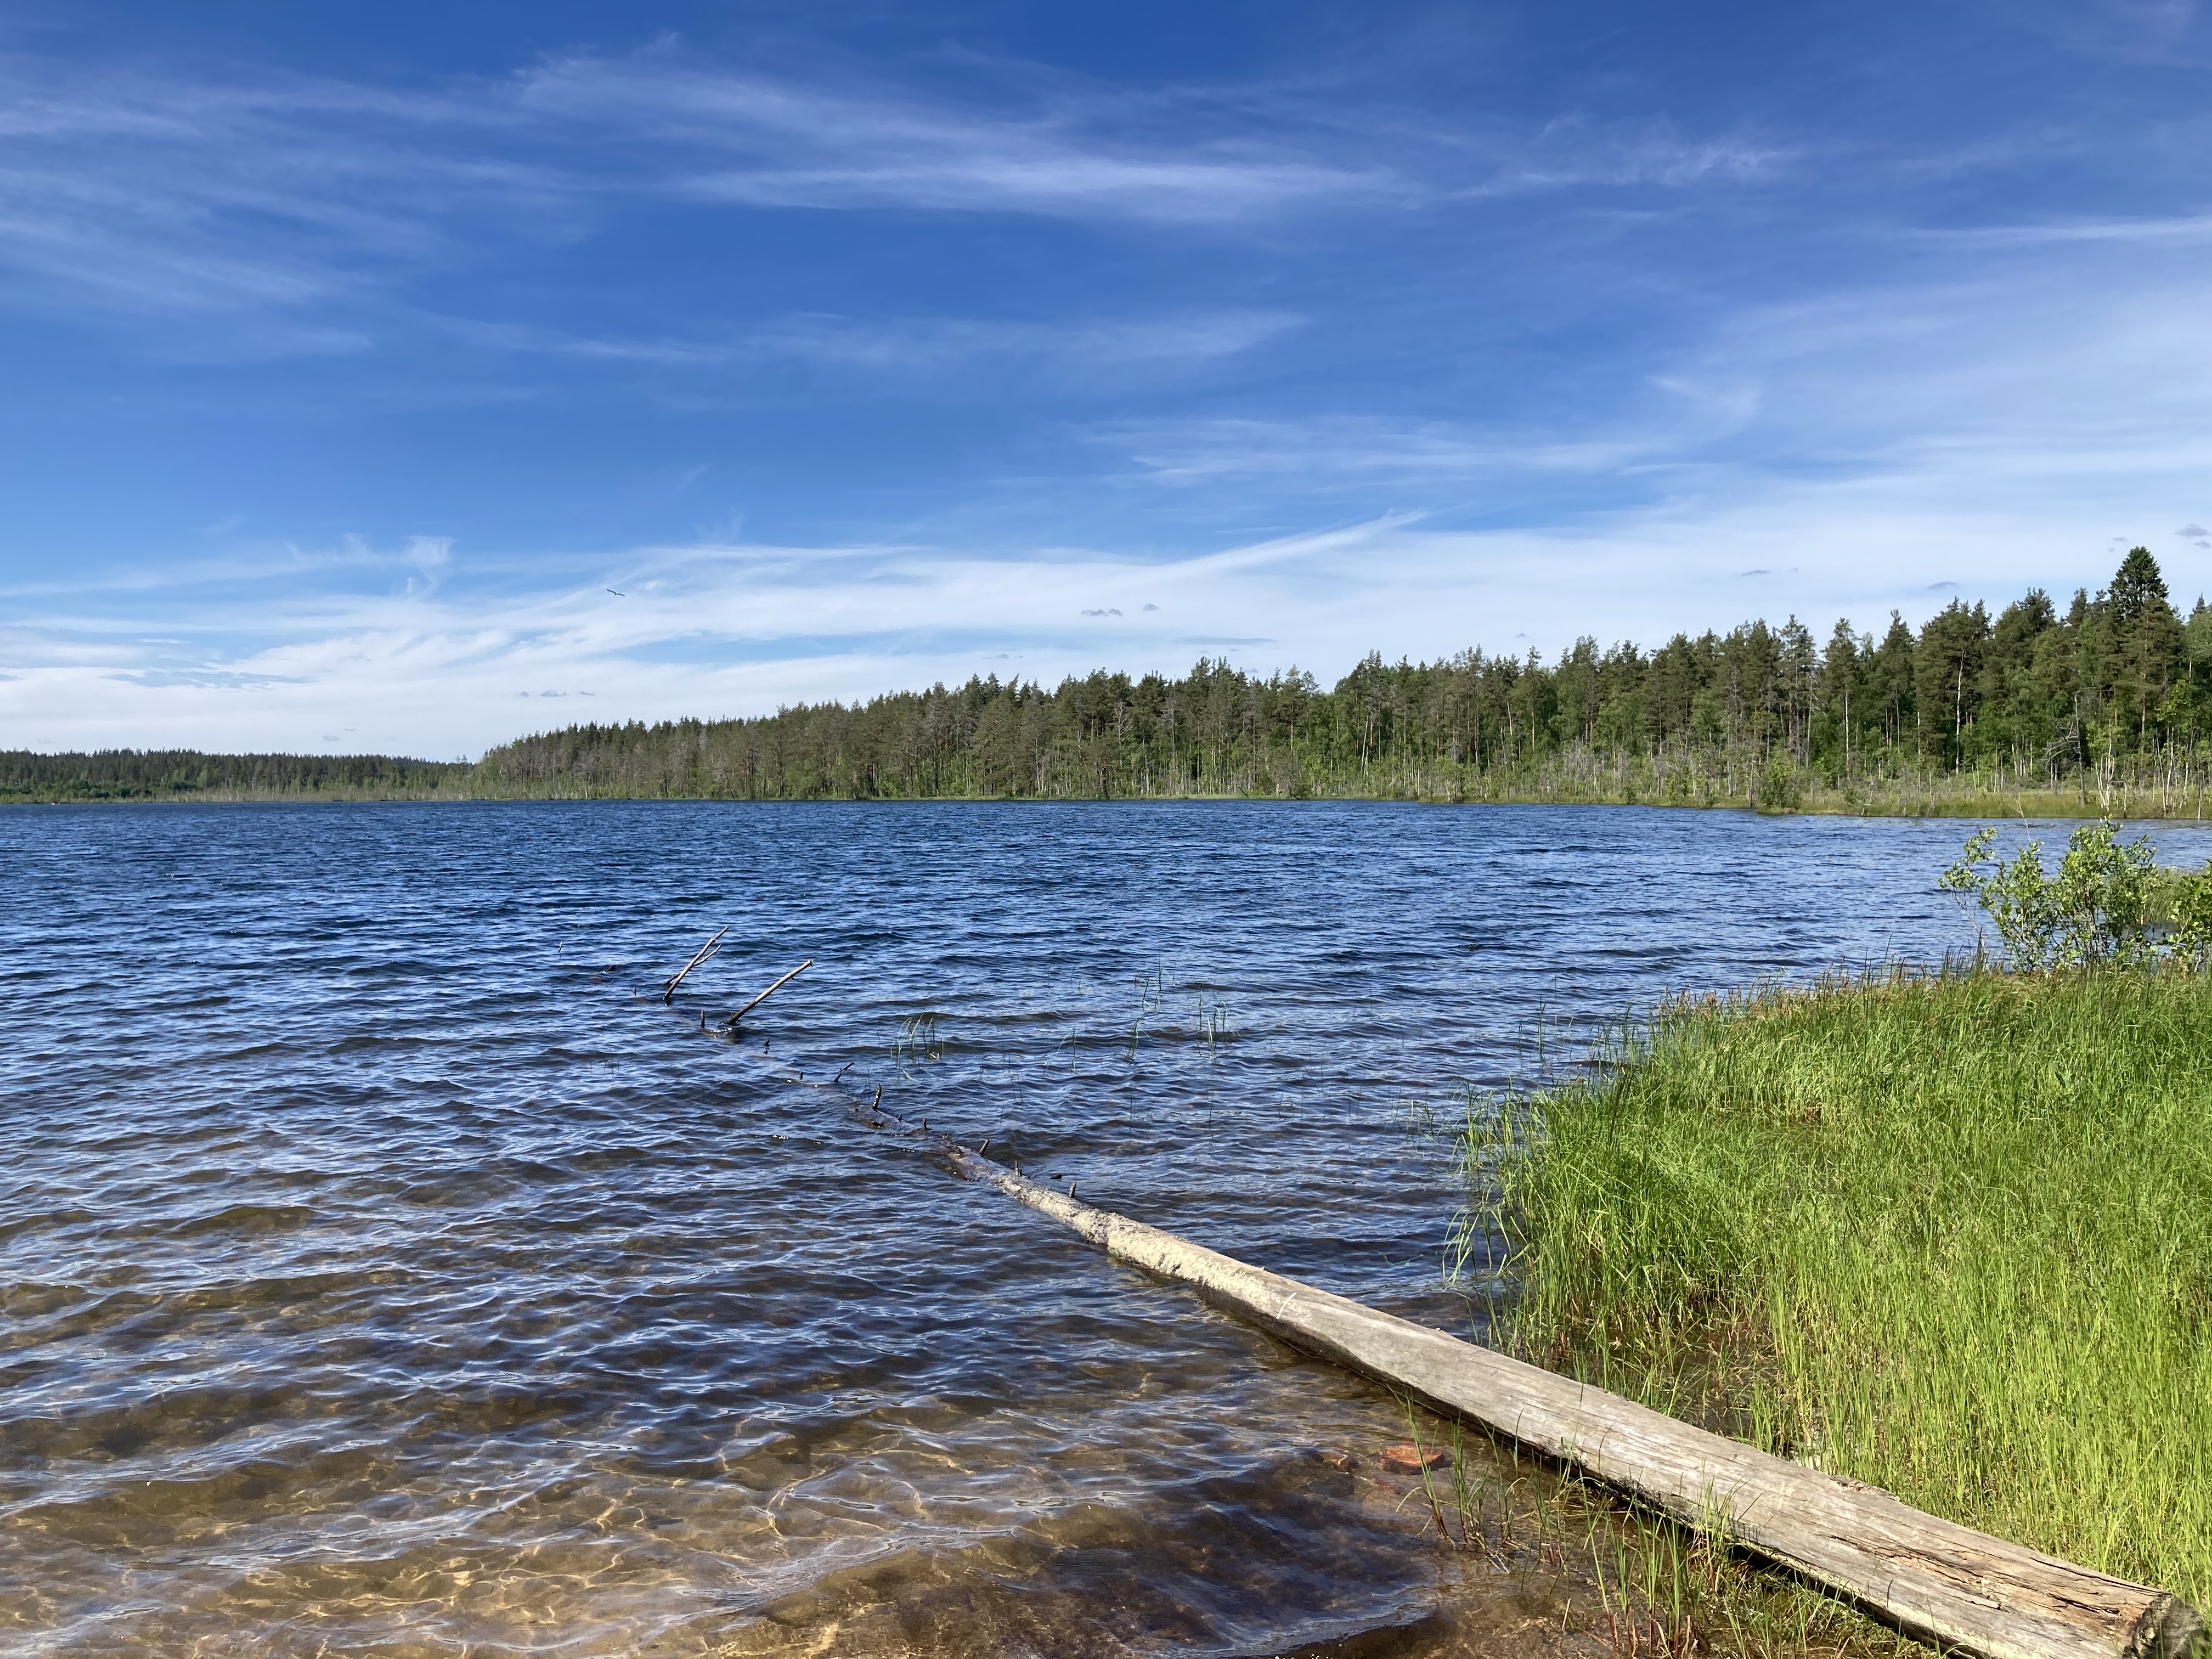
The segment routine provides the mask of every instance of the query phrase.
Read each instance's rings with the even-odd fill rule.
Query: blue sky
[[[1359,656],[1558,648],[1797,613],[1815,628],[2101,580],[2131,543],[2152,546],[2185,604],[2212,579],[2212,21],[2185,0],[1921,5],[1144,6],[106,3],[30,0],[0,27],[0,746],[191,745],[456,755],[570,720],[738,714],[969,676],[1184,669],[1200,654],[1337,677]]]

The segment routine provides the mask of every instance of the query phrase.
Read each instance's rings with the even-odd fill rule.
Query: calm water
[[[1097,1255],[1076,1238],[854,1125],[772,1062],[856,1086],[1113,1207],[1328,1287],[1464,1329],[1469,1305],[1438,1283],[1455,1190],[1447,1145],[1419,1133],[1422,1114],[1528,1068],[1538,1021],[1612,1014],[1662,992],[1942,951],[1972,933],[1931,883],[1966,826],[1606,810],[1194,805],[774,807],[607,805],[0,811],[5,1161],[0,1192],[0,1646],[20,1654],[1262,1654],[1471,1607],[1521,1618],[1510,1587],[1467,1585],[1363,1469],[1403,1425],[1387,1398]],[[816,965],[755,1016],[739,1048],[697,1027],[805,956]],[[669,1009],[639,995],[725,921],[730,942]],[[927,1012],[937,1038],[895,1053],[904,1018]],[[2202,831],[2160,831],[2168,854],[2212,852]]]

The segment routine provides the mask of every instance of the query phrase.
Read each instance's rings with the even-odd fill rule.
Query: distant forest
[[[124,800],[185,798],[249,799],[276,798],[391,799],[467,793],[475,766],[381,757],[319,757],[278,754],[223,755],[186,750],[120,750],[50,755],[0,750],[0,800]]]
[[[1992,791],[2201,786],[2200,742],[2212,736],[2212,614],[2200,599],[2186,623],[2176,612],[2154,556],[2136,548],[2101,592],[2078,591],[2063,610],[2036,589],[1991,617],[1983,605],[1954,601],[1916,634],[1895,612],[1879,639],[1839,621],[1823,643],[1796,619],[1674,638],[1655,651],[1583,637],[1555,662],[1469,651],[1434,664],[1366,659],[1329,690],[1295,668],[1264,678],[1203,659],[1182,678],[1099,672],[1054,687],[988,678],[845,705],[801,706],[750,720],[578,726],[515,741],[485,755],[476,787],[514,794],[773,798],[1088,797],[1229,794],[1442,799],[1643,799],[1795,806],[1808,792],[1876,796],[1951,782]]]
[[[1873,811],[1964,809],[1975,797],[2031,794],[2048,811],[2060,796],[2168,811],[2202,796],[2212,753],[2212,613],[2200,599],[2185,622],[2149,551],[2136,548],[2101,591],[2078,590],[2063,609],[2034,589],[1991,618],[1984,605],[1954,601],[1917,633],[1895,613],[1879,638],[1838,621],[1824,643],[1796,619],[1674,638],[1655,651],[1583,637],[1554,662],[1470,651],[1432,664],[1369,657],[1330,689],[1294,668],[1263,678],[1206,659],[1180,679],[1100,672],[1054,686],[992,678],[747,719],[575,726],[502,744],[473,767],[374,758],[135,755],[0,757],[0,797],[45,799],[228,793],[759,799],[1086,798],[1230,795],[1443,799],[1633,800]]]

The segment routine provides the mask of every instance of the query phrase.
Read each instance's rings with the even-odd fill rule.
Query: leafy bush
[[[2109,963],[2130,967],[2148,961],[2156,952],[2151,902],[2156,851],[2146,836],[2122,846],[2115,825],[2108,819],[2075,830],[2055,878],[2045,872],[2040,842],[2029,842],[2008,863],[1994,855],[1995,829],[1984,829],[1968,838],[1960,858],[1939,879],[1943,890],[1973,896],[1987,914],[2013,966],[2030,972]]]
[[[2168,898],[2171,929],[2166,942],[2172,958],[2192,971],[2203,971],[2212,965],[2212,862],[2202,870],[2177,877]]]
[[[1785,752],[1777,751],[1759,779],[1754,802],[1760,810],[1778,811],[1796,810],[1802,803],[1803,779]]]

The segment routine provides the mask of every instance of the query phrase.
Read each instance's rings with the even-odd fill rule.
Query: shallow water
[[[1261,1654],[1406,1627],[1374,1651],[1437,1651],[1441,1617],[1477,1648],[1534,1651],[1544,1608],[1512,1583],[1470,1582],[1365,1469],[1404,1424],[1389,1397],[1095,1255],[1078,1239],[852,1122],[776,1064],[866,1091],[1107,1206],[1396,1311],[1465,1330],[1473,1305],[1438,1276],[1457,1189],[1448,1144],[1424,1125],[1535,1065],[1538,1032],[1616,1015],[1656,995],[1968,945],[1972,928],[1932,883],[1968,826],[1625,810],[1226,805],[771,806],[614,804],[14,810],[0,812],[0,977],[8,1015],[0,1087],[0,1638],[21,1654]],[[805,956],[815,964],[726,1042],[697,1028]],[[649,989],[725,921],[729,942],[666,1009]],[[2157,831],[2168,855],[2212,854],[2212,836]]]

